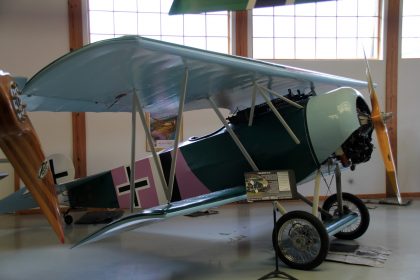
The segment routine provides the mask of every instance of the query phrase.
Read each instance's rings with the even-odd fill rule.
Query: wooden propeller
[[[22,180],[38,204],[42,212],[50,224],[57,235],[61,243],[64,243],[64,237],[59,206],[52,175],[50,171],[46,170],[43,174],[39,174],[40,168],[45,159],[38,137],[26,113],[18,95],[18,90],[16,85],[8,74],[0,71],[0,147],[13,166],[16,172]]]
[[[371,114],[371,118],[375,131],[376,131],[377,139],[386,170],[386,173],[389,180],[397,197],[399,204],[402,204],[402,201],[398,182],[395,164],[391,148],[388,131],[384,121],[377,96],[373,84],[370,70],[368,62],[365,57],[366,65],[366,72],[368,83],[368,87],[370,95],[372,111]]]

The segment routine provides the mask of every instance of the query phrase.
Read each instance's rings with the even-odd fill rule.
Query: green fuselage
[[[361,125],[358,114],[369,114],[368,108],[360,93],[350,88],[341,88],[322,95],[301,97],[296,97],[303,108],[299,109],[281,101],[273,100],[277,109],[301,143],[297,145],[266,103],[256,106],[252,126],[248,126],[250,108],[243,110],[228,118],[230,126],[260,171],[293,170],[295,182],[299,184],[309,179],[331,155],[341,161],[343,157],[345,163],[356,164],[369,160],[372,151],[371,144],[371,129],[369,123]],[[245,193],[245,172],[254,171],[224,126],[218,131],[206,136],[191,139],[182,144],[177,159],[172,201],[177,201],[213,192],[242,186]],[[129,190],[129,168],[119,167],[111,171],[71,183],[69,197],[77,198],[71,206],[89,206],[94,202],[96,207],[123,207],[120,197],[129,195],[123,190]],[[153,170],[154,162],[150,156],[138,161],[137,179],[139,184],[138,188],[146,186],[145,191],[154,189],[154,195],[139,193],[140,198],[148,199],[153,198],[153,206],[164,203],[165,198],[157,196],[164,193],[164,187]],[[171,149],[158,153],[166,182],[169,182],[172,157]],[[104,195],[100,200],[95,192],[99,192]],[[147,179],[147,185],[140,183]],[[83,186],[83,188],[77,188],[73,185]],[[103,191],[106,185],[108,192]],[[99,199],[101,204],[96,203]],[[142,207],[147,203],[143,202]]]
[[[305,108],[299,109],[285,104],[281,109],[281,114],[300,141],[300,144],[296,144],[289,135],[283,126],[272,112],[268,112],[255,117],[253,125],[249,127],[247,122],[231,123],[232,128],[256,164],[259,170],[294,170],[296,182],[302,181],[316,169],[318,165],[312,150],[306,124]],[[253,170],[226,130],[222,129],[219,133],[193,141],[188,141],[181,147],[181,151],[190,169],[210,191],[215,191],[236,186],[244,185],[244,173]]]

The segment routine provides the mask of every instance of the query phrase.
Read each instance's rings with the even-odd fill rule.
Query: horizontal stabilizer
[[[37,203],[33,198],[30,192],[25,188],[21,188],[19,191],[15,192],[12,194],[1,200],[0,201],[0,213],[10,213],[23,210],[39,207]]]
[[[186,215],[199,211],[246,199],[245,188],[243,187],[235,187],[183,200],[171,203],[172,204],[158,206],[135,213],[126,216],[109,224],[97,231],[91,234],[74,245],[73,248],[103,239],[122,232],[135,229],[155,222],[164,220],[175,216]]]

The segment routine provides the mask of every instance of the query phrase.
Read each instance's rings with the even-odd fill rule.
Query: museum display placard
[[[293,198],[296,190],[296,186],[293,171],[289,170],[273,170],[269,171],[263,171],[249,172],[245,173],[245,183],[248,202],[249,201],[274,200],[289,199]]]

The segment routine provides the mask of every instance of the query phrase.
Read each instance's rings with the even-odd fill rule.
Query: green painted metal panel
[[[302,143],[296,145],[284,128],[272,112],[266,114],[254,120],[254,124],[250,127],[245,123],[231,126],[260,170],[293,169],[295,173],[297,183],[310,175],[318,166],[309,143],[306,127],[305,109],[297,109],[291,106],[287,106],[280,112]],[[248,163],[226,131],[180,148],[189,166],[195,175],[212,191],[220,190],[227,187],[240,185],[244,185],[244,173],[252,170]]]
[[[119,206],[118,200],[116,194],[111,172],[104,172],[99,174],[87,177],[67,183],[60,185],[60,187],[65,189],[68,191],[68,195],[69,203],[71,207],[81,207],[104,208],[118,208]]]
[[[217,11],[222,11],[226,10],[230,11],[239,10],[245,10],[249,1],[247,0],[232,0],[228,1],[224,0],[199,0],[201,1],[193,0],[174,0],[170,10],[169,14],[173,15],[174,14],[197,13]]]
[[[187,14],[208,12],[221,11],[234,11],[250,9],[264,7],[285,5],[302,4],[317,2],[328,1],[332,0],[252,0],[186,0],[174,0],[170,10],[168,13],[172,15],[177,14]]]

